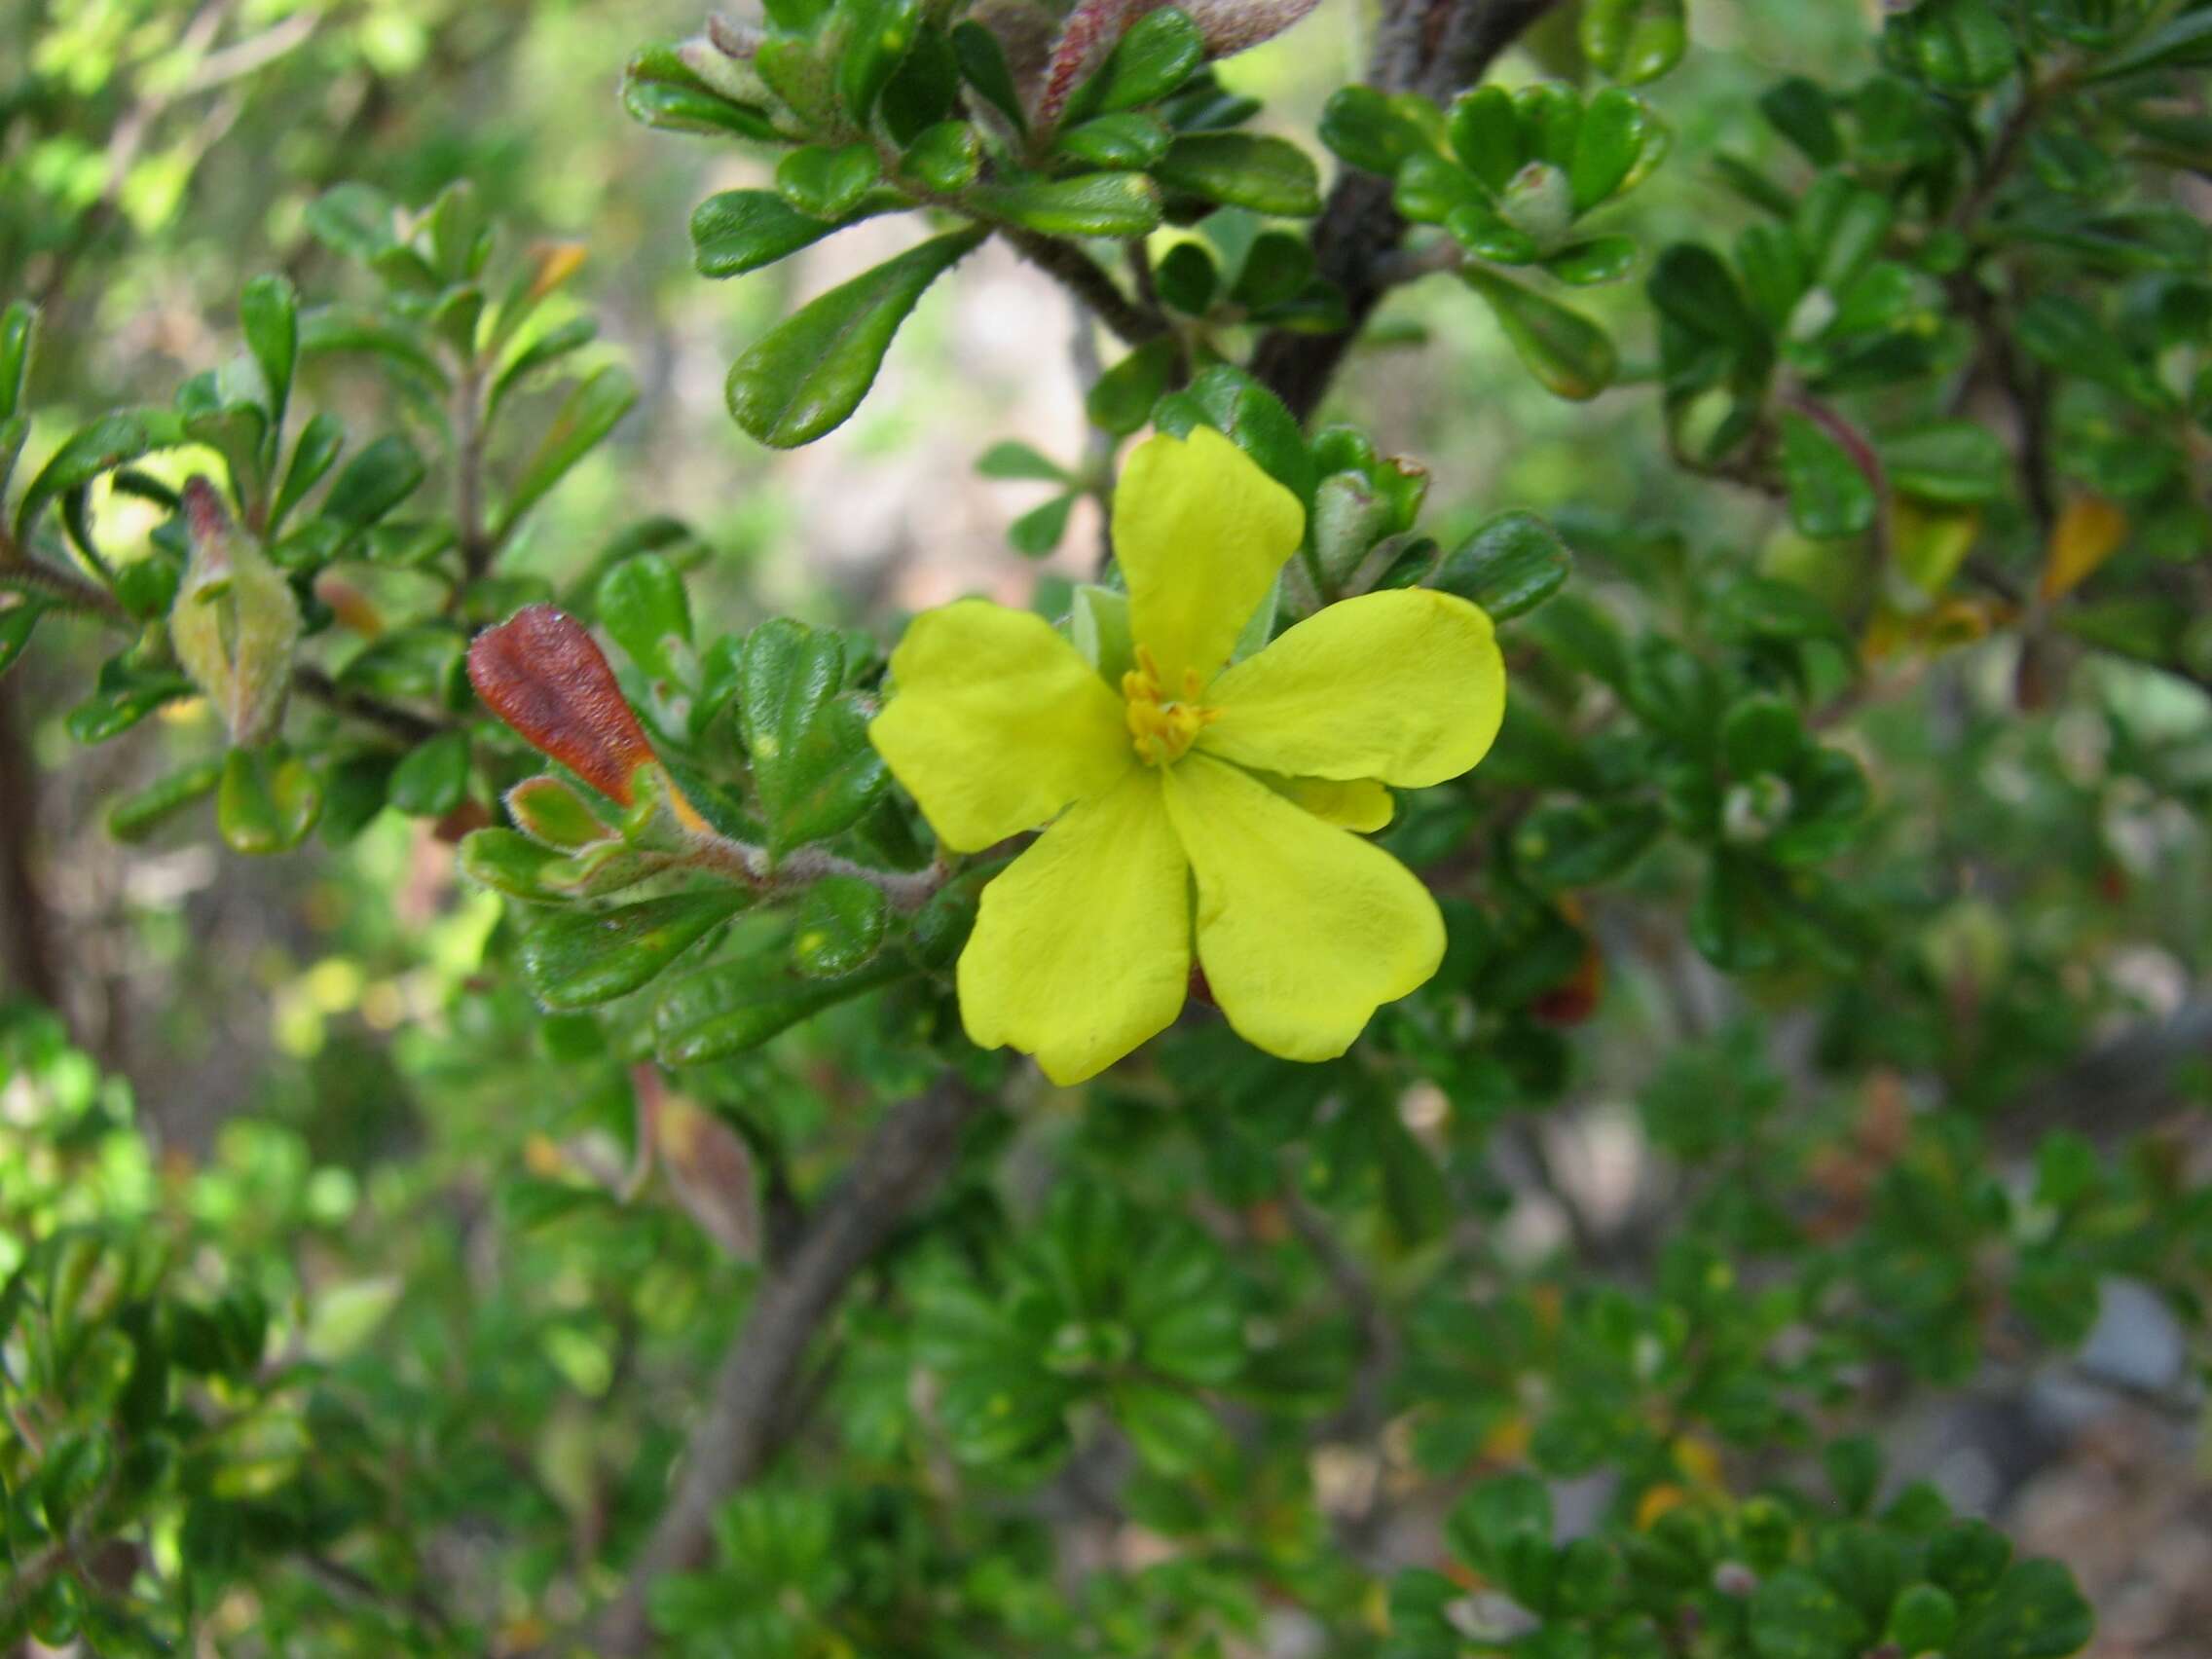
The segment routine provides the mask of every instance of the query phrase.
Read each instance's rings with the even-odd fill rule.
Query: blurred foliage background
[[[200,1611],[220,1651],[535,1651],[608,1591],[657,1501],[688,1400],[732,1332],[757,1270],[721,1248],[712,1181],[686,1189],[680,1153],[645,1201],[624,1201],[638,1083],[588,1015],[542,1016],[498,962],[501,902],[457,878],[451,834],[387,812],[349,845],[283,862],[227,858],[189,817],[133,845],[104,832],[104,805],[209,748],[213,716],[187,703],[92,751],[60,729],[100,649],[92,627],[58,618],[0,683],[0,905],[11,1004],[0,1037],[0,1273],[55,1229],[86,1228],[81,1275],[176,1289],[205,1404],[177,1456],[220,1460],[232,1501],[148,1541],[157,1562],[265,1550],[285,1567]],[[2065,1126],[2105,1148],[2165,1117],[2171,1047],[2051,1091],[2053,1069],[2147,1020],[2199,1017],[2212,910],[2212,717],[2200,688],[2111,657],[2086,661],[2048,707],[2018,711],[2019,635],[1884,669],[1836,734],[1874,778],[1877,807],[1846,885],[1913,918],[1855,979],[1722,980],[1635,903],[1681,872],[1647,868],[1581,919],[1604,958],[1547,1111],[1478,1110],[1497,1139],[1440,1160],[1484,1205],[1488,1332],[1434,1309],[1420,1354],[1484,1409],[1430,1430],[1473,1467],[1506,1466],[1546,1413],[1486,1369],[1557,1323],[1569,1260],[1603,1286],[1648,1266],[1661,1215],[1741,1199],[1714,1230],[1755,1240],[1763,1161],[1846,1236],[1893,1164],[1925,1178],[1849,1270],[1899,1368],[1956,1384],[1880,1423],[1893,1464],[2073,1566],[2101,1615],[2107,1659],[2212,1655],[2212,1510],[2196,1367],[2203,1342],[2161,1304],[2095,1290],[2105,1272],[2202,1272],[2204,1218],[2171,1198],[2203,1174],[2212,1071],[2182,1069],[2197,1106],[2160,1152],[2082,1176],[2070,1141],[2037,1161],[2027,1129]],[[1091,506],[1042,563],[1007,543],[1041,486],[977,477],[976,456],[1003,436],[1080,464],[1094,354],[1063,291],[995,243],[926,299],[859,417],[796,455],[762,450],[724,416],[722,367],[793,305],[903,247],[905,233],[868,223],[740,282],[701,281],[682,227],[703,196],[769,179],[766,162],[634,126],[616,104],[620,66],[638,43],[697,27],[689,2],[17,0],[0,18],[0,291],[44,307],[32,454],[102,408],[152,400],[233,350],[241,277],[282,271],[305,292],[362,298],[364,280],[308,234],[309,203],[349,179],[418,205],[464,178],[513,237],[576,241],[587,260],[557,304],[600,318],[586,360],[626,361],[643,388],[636,409],[532,521],[507,569],[566,580],[639,515],[678,515],[712,552],[691,577],[701,643],[781,612],[890,636],[903,612],[974,590],[1021,605],[1098,563]],[[1110,1520],[1067,1477],[1042,1507],[969,1502],[919,1430],[887,1287],[852,1318],[886,1345],[809,1385],[834,1390],[846,1483],[759,1486],[724,1518],[721,1565],[672,1590],[664,1616],[714,1652],[1332,1652],[1319,1631],[1375,1622],[1322,1530],[1395,1567],[1430,1559],[1440,1516],[1376,1505],[1397,1466],[1324,1446],[1297,1491],[1140,1488]],[[1661,443],[1656,342],[1639,283],[1581,296],[1616,332],[1630,372],[1594,404],[1560,402],[1530,380],[1487,311],[1450,282],[1395,292],[1327,406],[1431,469],[1431,528],[1446,544],[1501,508],[1546,513],[1576,547],[1581,597],[1637,606],[1677,533],[1821,591],[1850,592],[1841,556],[1794,532],[1780,501],[1685,473]],[[1756,99],[1781,75],[1846,81],[1871,67],[1876,0],[1700,0],[1683,67],[1648,91],[1677,148],[1634,206],[1639,238],[1726,240],[1756,211],[1715,185],[1715,151],[1766,166],[1788,153]],[[938,1201],[936,1242],[900,1274],[947,1331],[998,1235],[977,1216],[1003,1200],[1029,1215],[1089,1168],[1145,1166],[1137,1204],[1217,1204],[1253,1150],[1226,1128],[1175,1135],[1143,1089],[1041,1099],[1005,1135],[998,1193],[966,1180]],[[768,1189],[811,1189],[851,1155],[859,1107],[921,1083],[928,1064],[868,1012],[849,1009],[692,1084],[788,1153]],[[1309,21],[1221,70],[1294,136],[1366,59],[1366,23],[1348,0],[1328,0]],[[1330,1258],[1289,1260],[1309,1218],[1255,1179],[1222,1233],[1248,1250],[1246,1300],[1326,1287]],[[2005,1286],[1962,1353],[1908,1247],[1938,1233]],[[2084,1228],[2080,1254],[2046,1262],[1975,1206],[1992,1170]],[[1251,1079],[1200,1040],[1175,1052],[1191,1094],[1294,1119],[1273,1073]],[[1341,1313],[1314,1330],[1315,1375],[1269,1380],[1311,1418],[1349,1384],[1361,1332]],[[388,394],[351,363],[303,368],[315,406],[370,421]],[[1978,1338],[2038,1297],[2064,1356],[2006,1363]],[[1387,1204],[1347,1224],[1403,1285],[1420,1275]],[[1501,65],[1507,85],[1571,67],[1565,16]],[[1908,1127],[1907,1077],[1935,1076],[1963,1121]],[[1655,1515],[1723,1453],[1654,1428],[1679,1454]],[[1546,1361],[1564,1387],[1628,1387],[1594,1351]],[[1133,1224],[1089,1215],[1036,1225],[1115,1239]],[[1650,1309],[1593,1313],[1634,1349]]]

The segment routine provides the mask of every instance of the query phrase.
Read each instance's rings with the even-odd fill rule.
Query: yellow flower
[[[980,601],[961,601],[916,617],[891,660],[894,694],[870,727],[873,744],[949,849],[973,852],[1043,824],[1044,834],[987,886],[956,977],[964,1024],[976,1044],[1026,1051],[1062,1086],[1089,1078],[1173,1022],[1187,996],[1194,940],[1216,1002],[1241,1037],[1277,1056],[1314,1062],[1344,1053],[1381,1004],[1406,995],[1437,971],[1445,937],[1436,903],[1414,873],[1353,831],[1382,829],[1392,811],[1385,785],[1427,787],[1465,772],[1488,751],[1503,715],[1503,668],[1487,615],[1468,602],[1425,589],[1376,593],[1330,606],[1234,666],[1231,653],[1303,535],[1301,504],[1220,433],[1199,426],[1185,440],[1156,435],[1131,454],[1114,498],[1113,545],[1126,584],[1137,664],[1111,685],[1044,619]]]

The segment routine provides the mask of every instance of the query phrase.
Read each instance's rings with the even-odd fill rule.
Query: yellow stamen
[[[1140,645],[1136,652],[1138,666],[1123,675],[1122,686],[1126,702],[1126,720],[1136,754],[1145,763],[1158,766],[1173,762],[1188,751],[1200,729],[1217,718],[1217,711],[1200,707],[1196,700],[1203,686],[1195,668],[1184,672],[1181,699],[1163,700],[1159,666],[1150,649]]]

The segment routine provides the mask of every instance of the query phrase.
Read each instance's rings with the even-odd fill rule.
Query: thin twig
[[[996,232],[1022,256],[1066,286],[1095,313],[1102,324],[1129,347],[1140,346],[1166,331],[1166,324],[1159,314],[1148,313],[1120,289],[1102,268],[1073,243],[1013,226],[999,225]]]
[[[707,1405],[686,1448],[673,1497],[634,1563],[626,1588],[593,1632],[589,1649],[608,1659],[651,1651],[655,1641],[646,1610],[650,1587],[660,1576],[696,1567],[710,1552],[714,1517],[728,1497],[763,1471],[793,1428],[788,1410],[815,1335],[832,1317],[848,1286],[951,1167],[963,1128],[984,1100],[949,1072],[926,1091],[894,1108],[853,1163],[842,1185],[816,1208],[789,1261],[763,1280],[744,1327],[723,1358]]]

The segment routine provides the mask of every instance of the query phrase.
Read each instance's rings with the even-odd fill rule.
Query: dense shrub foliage
[[[2199,0],[1902,0],[1874,23],[1806,3],[1749,57],[1672,0],[1383,0],[1357,71],[1270,90],[1236,55],[1332,40],[1308,0],[786,0],[630,56],[619,95],[669,178],[714,153],[676,292],[741,316],[712,439],[671,433],[670,368],[601,342],[591,304],[613,231],[539,237],[531,145],[616,122],[609,62],[571,64],[521,139],[448,94],[510,41],[446,7],[139,5],[32,7],[0,130],[0,665],[42,769],[94,803],[69,836],[290,862],[327,921],[267,972],[281,1049],[189,1152],[160,1129],[166,1067],[129,1066],[27,995],[0,1014],[0,1638],[115,1653],[1080,1654],[2058,1659],[2091,1642],[2093,1612],[2065,1564],[2026,1556],[1894,1428],[1935,1400],[2075,1367],[2120,1298],[2181,1333],[2193,1411],[2212,1263],[2206,940],[2212,939],[2212,7]],[[778,585],[761,525],[687,522],[699,478],[820,441],[866,465],[940,415],[984,478],[1035,486],[978,604],[902,617],[787,546]],[[928,314],[998,243],[1058,283],[1082,313],[1086,439],[1067,449],[973,419]],[[157,395],[86,306],[214,270],[226,302]],[[867,220],[884,254],[796,293],[763,275]],[[257,152],[280,154],[291,223],[224,241]],[[196,944],[172,915],[134,924],[190,1016]],[[11,915],[26,993],[56,977],[35,889]],[[23,864],[32,773],[18,769],[16,866],[62,892],[73,845]],[[682,205],[647,193],[642,238],[680,245]],[[1477,340],[1483,376],[1426,371]]]

